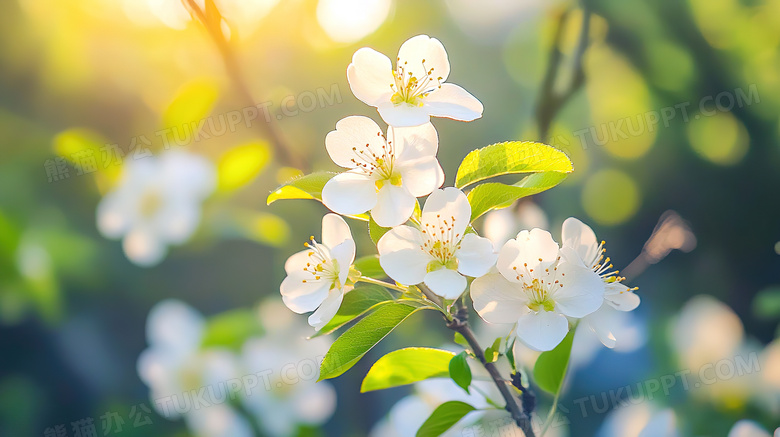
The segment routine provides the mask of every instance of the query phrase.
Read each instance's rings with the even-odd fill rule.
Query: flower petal
[[[540,351],[548,351],[554,349],[564,338],[568,332],[568,321],[564,315],[553,312],[541,311],[537,313],[531,312],[521,315],[517,322],[517,337],[527,345],[533,349]]]
[[[338,215],[330,213],[324,216],[322,220],[322,244],[331,249],[347,240],[353,240],[350,228],[344,219]]]
[[[309,316],[308,323],[318,331],[328,323],[336,314],[343,300],[343,293],[341,289],[333,289],[329,292],[328,296],[322,303],[316,311]]]
[[[114,192],[105,196],[101,201],[98,206],[96,214],[98,231],[105,237],[111,239],[117,239],[124,235],[131,227],[131,218],[134,214],[127,199],[118,192]]]
[[[418,248],[416,249],[404,249],[385,253],[380,255],[380,265],[389,277],[401,284],[406,285],[415,285],[421,283],[425,279],[427,272],[427,264],[433,259],[426,253]]]
[[[315,310],[327,298],[332,282],[323,280],[315,280],[309,272],[299,270],[291,273],[284,279],[280,287],[280,291],[285,305],[291,310],[300,314]]]
[[[389,102],[393,93],[392,86],[394,82],[392,63],[388,57],[370,48],[361,48],[354,53],[352,61],[347,70],[347,78],[352,92],[358,99],[371,106],[376,106],[383,101]]]
[[[596,335],[604,346],[611,348],[615,346],[617,341],[614,332],[615,326],[611,323],[614,319],[606,312],[611,311],[615,311],[607,305],[602,305],[598,310],[582,318],[582,320]]]
[[[672,409],[665,409],[653,415],[645,427],[641,432],[638,437],[678,437],[679,433],[677,430],[677,422],[676,417]]]
[[[378,252],[381,255],[405,249],[414,249],[419,250],[423,244],[423,238],[421,232],[415,228],[405,225],[395,227],[383,235],[377,243]]]
[[[430,272],[425,275],[424,282],[434,293],[446,299],[456,299],[461,295],[467,286],[467,282],[466,278],[456,271],[445,268],[442,268],[437,270]]]
[[[373,180],[364,174],[351,172],[345,172],[335,176],[326,183],[322,191],[322,195],[323,203],[330,209],[339,214],[351,215],[363,213],[373,208],[377,202],[376,186]]]
[[[158,235],[167,242],[173,244],[181,244],[188,240],[196,230],[200,222],[201,216],[201,211],[199,201],[195,200],[178,198],[173,200],[162,206],[161,210],[152,219],[152,225],[157,231]]]
[[[330,251],[334,261],[338,263],[339,283],[343,286],[346,282],[349,273],[349,269],[355,258],[356,249],[354,240],[349,239],[344,241],[336,246]]]
[[[407,77],[410,73],[419,80],[429,75],[433,79],[432,84],[436,85],[440,82],[446,81],[450,71],[450,66],[446,50],[440,41],[427,35],[418,35],[409,39],[400,46],[397,60],[399,69],[402,68]]]
[[[613,308],[620,311],[631,311],[635,309],[639,306],[641,300],[639,296],[637,295],[626,286],[620,283],[615,282],[611,283],[606,283],[605,288],[604,301]]]
[[[381,128],[371,119],[364,116],[349,116],[338,121],[335,129],[327,134],[325,141],[327,151],[332,160],[338,165],[345,168],[356,168],[358,163],[364,163],[362,156],[374,154],[383,155],[383,148],[387,146]]]
[[[427,111],[419,106],[404,103],[394,104],[389,98],[385,101],[380,102],[377,106],[377,110],[384,121],[389,125],[395,127],[412,127],[422,125],[430,122],[430,117]]]
[[[137,227],[129,232],[123,239],[123,249],[128,259],[137,265],[144,267],[150,267],[159,264],[163,259],[167,252],[167,247],[153,231],[147,227]]]
[[[181,301],[172,299],[166,299],[156,304],[150,311],[146,323],[146,337],[149,344],[154,347],[167,352],[175,351],[191,353],[199,348],[205,323],[203,316],[191,306]]]
[[[483,319],[490,323],[515,323],[521,315],[529,311],[527,306],[528,300],[521,287],[508,281],[500,274],[491,273],[473,280],[470,288],[470,292],[474,308]]]
[[[486,238],[477,236],[476,234],[466,234],[460,243],[459,248],[454,254],[458,260],[458,271],[464,275],[475,277],[479,277],[485,275],[495,264],[497,257],[493,250],[493,244]]]
[[[481,117],[484,107],[480,101],[460,86],[448,83],[445,83],[423,98],[423,106],[429,115],[437,117],[443,117],[461,121],[472,121]]]
[[[552,298],[556,304],[556,309],[567,316],[577,318],[583,317],[597,310],[602,305],[604,297],[604,283],[598,275],[585,267],[567,262],[558,263],[556,277],[559,282],[557,288],[553,283]]]
[[[434,127],[431,123],[426,123],[421,125],[412,127],[389,127],[387,137],[389,143],[392,144],[398,160],[411,160],[424,157],[435,156],[438,150],[438,134]]]
[[[447,227],[452,227],[451,234],[460,236],[464,235],[466,229],[470,221],[471,215],[471,207],[465,194],[459,189],[452,187],[448,187],[443,189],[434,190],[426,201],[422,211],[421,221],[424,227],[426,224],[438,228],[446,219]]]
[[[403,184],[412,196],[417,197],[428,195],[434,190],[440,187],[444,182],[444,173],[437,159],[433,156],[416,159],[412,161],[399,162],[396,167],[401,175]]]
[[[371,210],[371,216],[378,225],[384,227],[391,227],[400,225],[407,221],[414,211],[416,199],[404,186],[399,187],[386,183],[377,193],[377,200],[376,204]]]
[[[579,220],[573,217],[569,217],[564,222],[562,226],[562,246],[569,247],[573,249],[588,268],[593,268],[599,257],[599,243],[592,229]]]
[[[559,249],[549,232],[535,228],[530,231],[524,230],[519,233],[516,238],[505,243],[499,252],[497,263],[498,270],[510,281],[519,282],[515,268],[522,272],[548,268],[558,259]]]

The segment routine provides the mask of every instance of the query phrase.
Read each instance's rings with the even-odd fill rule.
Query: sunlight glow
[[[390,11],[391,0],[320,0],[317,7],[317,18],[320,25],[329,37],[336,42],[348,43],[355,42],[376,31],[386,19]]]

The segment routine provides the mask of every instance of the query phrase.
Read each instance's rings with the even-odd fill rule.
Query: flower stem
[[[202,23],[216,45],[221,56],[227,73],[243,105],[252,106],[257,105],[242,75],[240,67],[233,50],[226,38],[221,28],[222,18],[213,0],[205,0],[205,9],[201,9],[195,0],[182,0],[191,11],[194,16]],[[253,123],[259,130],[263,136],[268,138],[280,163],[302,170],[306,170],[306,165],[302,158],[287,146],[281,135],[270,120],[266,116],[265,123]]]
[[[440,311],[448,322],[448,323],[452,322],[453,318],[451,314],[445,308],[443,300],[437,295],[430,290],[423,282],[417,285],[418,290],[419,288],[424,296],[434,304]]]
[[[372,278],[364,276],[360,276],[357,280],[359,282],[363,282],[381,286],[390,289],[397,291],[404,292],[408,290],[394,284],[393,284]]]
[[[486,360],[484,353],[468,323],[468,311],[465,306],[459,305],[458,310],[452,319],[447,323],[447,327],[452,330],[461,334],[468,343],[474,354],[488,372],[499,391],[506,402],[505,409],[511,414],[513,419],[516,424],[524,433],[525,437],[535,437],[529,414],[531,412],[524,412],[517,398],[511,393],[508,382],[501,375],[494,363]]]

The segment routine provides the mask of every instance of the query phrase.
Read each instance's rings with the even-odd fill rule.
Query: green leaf
[[[364,379],[361,386],[361,392],[365,392],[390,388],[409,384],[431,378],[448,376],[450,363],[455,354],[449,351],[431,348],[412,347],[394,351],[382,357],[373,365]]]
[[[550,351],[543,352],[539,357],[536,362],[533,369],[534,378],[537,385],[544,390],[553,394],[557,393],[563,383],[566,373],[568,367],[575,329],[571,329],[567,335],[556,348]]]
[[[496,338],[492,345],[485,350],[485,358],[489,363],[497,360],[500,355],[500,349],[501,337]]]
[[[516,370],[517,369],[516,364],[513,347],[515,341],[513,337],[511,341],[512,342],[508,342],[507,347],[506,354],[505,354],[511,367],[512,371]]]
[[[455,187],[461,188],[480,181],[501,175],[523,173],[557,172],[568,173],[574,170],[572,164],[565,153],[553,147],[541,143],[510,141],[491,145],[471,152],[465,157],[457,171]]]
[[[469,387],[472,381],[472,374],[467,361],[468,357],[466,352],[464,351],[451,358],[449,365],[449,376],[455,383],[469,393]]]
[[[516,200],[545,191],[557,185],[567,177],[567,173],[549,172],[532,174],[524,178],[516,184],[510,185],[499,183],[487,183],[476,186],[468,193],[468,198],[472,208],[471,221],[492,210],[504,208],[512,205]]]
[[[322,190],[324,186],[337,173],[329,172],[316,172],[311,174],[305,175],[294,179],[281,186],[272,192],[267,198],[267,206],[278,200],[299,199],[314,199],[322,202]]]
[[[438,437],[453,426],[467,414],[476,409],[472,406],[461,401],[450,401],[438,406],[423,424],[417,432],[415,437]]]
[[[229,192],[235,190],[248,184],[267,166],[272,157],[272,152],[268,143],[260,141],[256,141],[232,148],[221,156],[218,165],[218,191],[223,192]]]
[[[331,333],[355,319],[380,305],[394,303],[394,296],[386,289],[377,285],[369,284],[359,286],[345,294],[341,305],[335,316],[319,331],[310,338],[312,338]]]
[[[409,316],[421,308],[406,304],[395,304],[391,305],[383,305],[359,321],[342,335],[332,344],[321,365],[319,381],[336,377],[344,373],[355,364],[371,349]]]
[[[371,239],[376,246],[380,238],[386,233],[392,229],[379,226],[371,217],[368,224],[369,234]]]
[[[364,276],[377,279],[386,277],[387,276],[380,264],[378,255],[369,255],[357,259],[353,264],[356,270],[357,270]]]
[[[208,320],[202,342],[202,347],[224,347],[236,350],[239,350],[248,338],[263,333],[254,310],[248,309],[237,309],[216,315]]]
[[[465,338],[460,333],[456,332],[455,331],[454,338],[454,342],[459,345],[464,347],[465,348],[470,349],[471,346],[469,344]]]

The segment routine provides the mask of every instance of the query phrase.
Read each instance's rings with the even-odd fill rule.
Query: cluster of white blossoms
[[[457,187],[442,188],[445,175],[437,159],[438,135],[430,120],[431,115],[469,122],[482,116],[482,104],[462,88],[445,82],[451,70],[446,51],[438,40],[421,34],[406,41],[399,51],[395,71],[389,58],[367,47],[356,51],[346,73],[355,97],[374,107],[389,126],[386,133],[369,117],[352,116],[341,119],[326,137],[326,150],[336,165],[348,169],[329,180],[322,189],[322,202],[336,214],[351,216],[367,213],[379,227],[389,228],[378,241],[379,262],[384,272],[401,286],[424,286],[449,304],[469,289],[476,310],[486,322],[515,324],[517,338],[535,350],[551,350],[563,340],[571,326],[582,321],[595,332],[607,347],[615,346],[613,328],[598,315],[612,311],[630,311],[639,304],[639,298],[621,280],[605,255],[604,243],[599,243],[591,229],[575,218],[565,220],[561,245],[557,244],[549,232],[539,229],[521,232],[496,252],[491,241],[478,235],[471,226],[472,210],[468,197]],[[334,213],[323,218],[322,244],[312,238],[305,251],[293,255],[284,266],[288,276],[280,286],[284,304],[297,313],[314,311],[308,322],[319,331],[337,313],[345,292],[349,292],[359,277],[354,275],[355,245],[346,222]],[[420,214],[416,198],[427,196]]]

